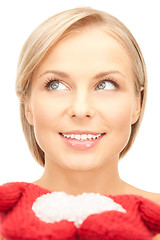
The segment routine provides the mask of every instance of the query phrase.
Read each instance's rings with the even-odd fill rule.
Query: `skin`
[[[35,72],[33,78],[31,94],[25,105],[25,111],[27,120],[34,128],[36,139],[45,154],[45,165],[43,177],[33,183],[50,190],[61,191],[75,195],[85,192],[98,192],[102,194],[138,194],[149,198],[158,202],[160,198],[159,194],[153,194],[145,192],[129,185],[120,179],[118,171],[118,166],[119,154],[126,145],[129,139],[131,132],[131,125],[135,123],[138,119],[140,114],[140,97],[136,95],[131,61],[126,50],[114,37],[95,28],[90,28],[79,34],[75,34],[61,41],[53,48],[49,52]],[[83,150],[72,149],[66,145],[59,134],[59,132],[73,131],[71,130],[88,130],[100,133],[105,133],[105,135],[95,147],[89,149]],[[55,80],[60,80],[61,84],[57,90],[47,89],[45,85],[48,79]],[[107,83],[105,89],[100,90],[97,88],[100,81],[106,80],[115,80],[119,86],[118,88],[111,83]],[[103,72],[108,72],[103,76],[95,76]],[[54,73],[50,71],[59,71],[66,74]]]

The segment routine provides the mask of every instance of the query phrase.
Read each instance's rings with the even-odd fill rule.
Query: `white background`
[[[148,72],[149,85],[147,106],[144,119],[135,143],[131,150],[124,159],[120,161],[119,166],[120,175],[122,179],[139,188],[149,191],[156,192],[160,192],[160,156],[159,152],[160,146],[160,52],[160,11],[159,0],[136,0],[132,1],[126,0],[79,0],[75,1],[65,0],[45,0],[41,1],[35,0],[9,0],[5,0],[0,2],[0,155],[0,184],[10,181],[33,181],[41,176],[43,169],[35,162],[30,153],[26,144],[21,128],[19,116],[19,104],[14,90],[15,86],[16,69],[19,53],[24,42],[33,29],[45,19],[54,14],[67,9],[80,6],[88,6],[108,12],[121,20],[131,31],[137,40],[141,48],[146,61]]]

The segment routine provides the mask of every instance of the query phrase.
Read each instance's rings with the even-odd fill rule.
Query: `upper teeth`
[[[101,134],[96,135],[88,134],[62,134],[64,137],[69,138],[75,139],[78,140],[89,140],[87,139],[92,140],[93,140],[101,136]]]

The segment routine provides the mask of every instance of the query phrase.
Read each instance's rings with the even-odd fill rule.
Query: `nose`
[[[81,119],[86,118],[93,118],[95,115],[95,110],[93,104],[93,102],[90,96],[84,91],[80,91],[79,93],[75,94],[74,99],[73,97],[72,102],[71,104],[68,113],[69,111],[69,116],[73,118]]]

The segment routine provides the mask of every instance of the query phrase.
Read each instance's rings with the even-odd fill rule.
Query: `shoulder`
[[[158,193],[154,193],[145,191],[137,188],[129,184],[125,183],[124,182],[124,186],[123,190],[125,194],[131,194],[138,195],[142,197],[146,198],[160,205],[160,194]]]
[[[2,185],[0,185],[0,196],[2,196],[4,194],[9,194],[7,195],[11,194],[11,195],[15,193],[16,194],[18,194],[24,190],[25,188],[29,183],[23,182],[8,182],[10,183],[6,183]]]
[[[9,182],[11,183],[6,183],[0,186],[0,212],[7,211],[9,209],[20,199],[25,188],[28,184],[29,183],[19,182]]]
[[[141,191],[141,196],[149,199],[160,205],[160,194],[156,193],[147,192],[143,191]]]

